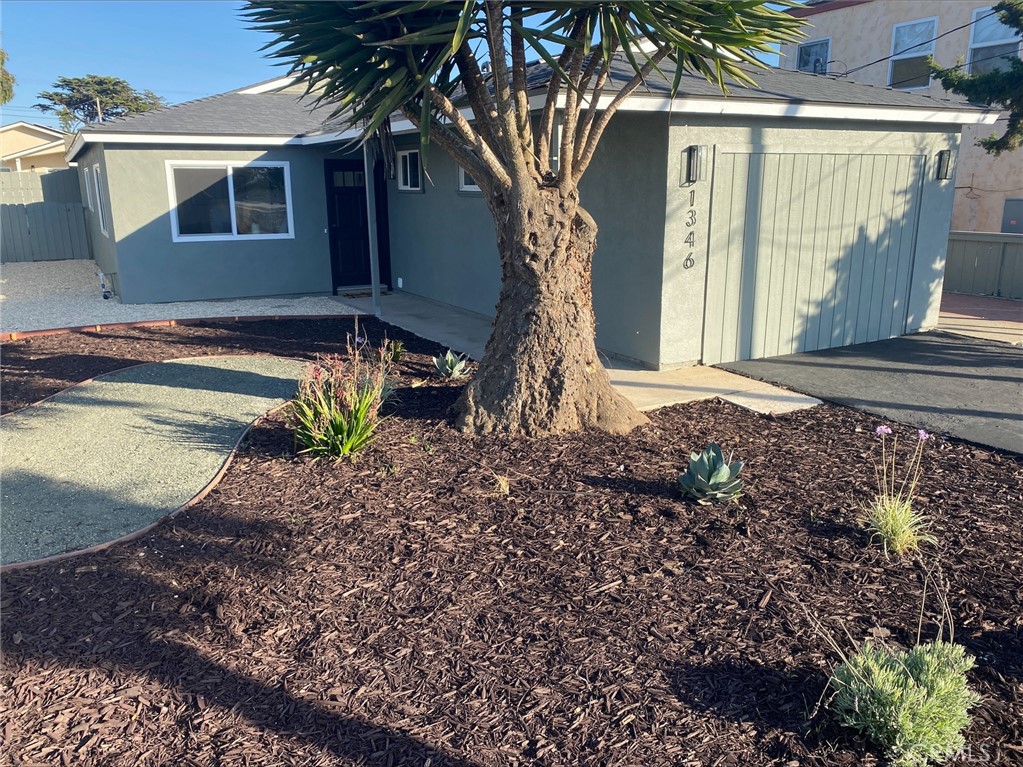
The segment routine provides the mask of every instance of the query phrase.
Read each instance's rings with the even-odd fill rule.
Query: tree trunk
[[[488,201],[495,220],[502,263],[502,285],[494,328],[479,368],[457,403],[459,429],[471,432],[539,436],[594,428],[621,435],[648,420],[614,388],[596,352],[591,283],[592,258],[596,247],[597,226],[590,215],[578,205],[577,189],[564,197],[557,188],[523,189],[515,199],[498,196]]]

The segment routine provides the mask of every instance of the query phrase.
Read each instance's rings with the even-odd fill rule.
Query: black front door
[[[329,231],[334,289],[358,286],[371,285],[370,250],[366,193],[366,177],[363,162],[354,160],[325,160]]]

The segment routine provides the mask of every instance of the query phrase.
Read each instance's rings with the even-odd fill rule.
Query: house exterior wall
[[[324,159],[343,157],[329,148],[277,147],[262,149],[237,149],[210,147],[139,146],[106,144],[103,151],[116,237],[119,295],[126,304],[332,292],[324,170]],[[294,237],[289,239],[173,242],[166,161],[285,161],[289,163]]]
[[[596,345],[606,353],[655,365],[659,343],[660,281],[663,266],[664,204],[667,140],[665,115],[619,113],[611,123],[580,187],[581,202],[599,225],[598,246],[593,265],[593,291],[597,330]],[[429,180],[424,180],[424,192],[399,192],[395,179],[388,182],[392,276],[401,279],[404,291],[493,318],[500,291],[501,270],[493,221],[482,195],[458,192],[458,165],[438,147],[432,147],[428,160]],[[396,139],[397,150],[418,148],[418,138],[409,136]]]
[[[826,5],[798,12],[811,26],[804,28],[808,41],[831,39],[829,74],[837,74],[888,57],[892,52],[893,28],[898,23],[937,17],[937,35],[945,35],[934,42],[934,59],[941,66],[953,66],[969,55],[972,16],[976,9],[991,7],[995,3],[977,0],[871,0],[863,3],[845,5],[837,3],[832,10]],[[972,125],[963,127],[963,143],[956,172],[956,192],[951,227],[955,230],[1000,232],[1005,199],[1023,197],[1023,149],[995,159],[975,144],[978,138],[1005,131],[1007,117],[1003,116],[994,126]],[[886,87],[889,81],[889,61],[884,60],[850,74],[851,81]],[[781,68],[796,70],[797,43],[781,46]],[[932,79],[929,87],[918,92],[937,98],[949,97],[938,81]]]
[[[118,276],[117,246],[111,228],[107,227],[107,234],[104,234],[100,226],[99,214],[95,202],[95,189],[93,185],[93,201],[90,208],[85,179],[85,168],[90,169],[90,176],[95,165],[99,163],[104,180],[106,179],[104,147],[94,144],[87,147],[77,158],[77,169],[82,201],[85,208],[86,229],[90,241],[91,251],[99,269],[113,280],[113,291],[118,292],[117,280]]]
[[[691,364],[701,359],[708,268],[719,268],[721,260],[710,247],[715,236],[722,237],[722,227],[738,226],[753,239],[760,238],[759,209],[746,209],[741,222],[716,221],[709,202],[715,184],[746,201],[750,178],[724,178],[716,172],[715,157],[724,149],[813,154],[827,153],[864,155],[898,153],[923,156],[924,167],[917,205],[920,211],[911,288],[908,304],[909,330],[927,329],[936,326],[953,193],[952,181],[935,181],[935,156],[940,149],[957,149],[958,134],[941,129],[907,132],[907,126],[823,121],[811,127],[792,128],[792,122],[776,119],[741,118],[732,120],[672,115],[669,138],[669,162],[660,343],[657,365],[661,369]],[[707,146],[706,180],[691,184],[683,183],[686,161],[685,149],[692,145]],[[804,194],[789,193],[784,203],[777,195],[771,200],[772,206],[806,206]],[[695,231],[694,244],[686,245],[685,238]],[[685,269],[685,258],[691,255],[694,263]],[[799,253],[788,252],[786,259],[798,258]],[[798,249],[813,247],[810,242],[799,244]],[[816,299],[823,303],[829,297],[822,293]],[[801,190],[818,195],[820,190]]]

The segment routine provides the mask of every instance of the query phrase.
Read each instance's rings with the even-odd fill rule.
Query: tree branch
[[[511,179],[500,159],[496,156],[482,136],[478,133],[449,99],[434,86],[430,85],[427,89],[431,102],[443,116],[450,120],[455,129],[465,142],[474,148],[481,168],[485,168],[490,176],[500,185],[510,187]],[[441,124],[435,120],[431,127],[431,134],[434,127]],[[417,126],[419,121],[413,121]]]
[[[539,181],[539,175],[536,171],[533,159],[533,144],[531,118],[527,85],[525,47],[524,38],[513,28],[511,34],[512,82],[513,96],[515,100],[515,112],[517,136],[519,144],[519,151],[526,167]]]
[[[472,108],[476,125],[494,153],[500,155],[501,147],[499,135],[501,128],[497,121],[498,115],[497,109],[481,71],[475,55],[467,43],[463,41],[455,56],[456,65],[463,74],[463,82],[469,102]]]
[[[573,87],[567,88],[560,141],[559,158],[559,184],[563,186],[570,184],[573,177],[575,137],[579,114],[579,94],[577,89],[581,78],[583,55],[581,48],[574,48],[569,74],[569,80]]]
[[[609,122],[621,105],[640,85],[644,83],[646,78],[653,70],[657,63],[664,59],[668,52],[668,47],[662,47],[650,57],[640,70],[616,95],[612,101],[603,112],[591,131],[584,150],[574,171],[573,179],[574,183],[578,183],[591,161],[597,146]]]
[[[496,104],[502,131],[499,137],[510,175],[523,184],[528,178],[528,173],[523,156],[518,149],[515,110],[510,91],[507,54],[504,43],[504,26],[503,5],[501,0],[486,0],[484,7],[487,24],[487,38],[489,46]]]
[[[430,129],[430,139],[434,141],[458,163],[465,168],[485,193],[491,193],[510,187],[510,179],[502,170],[503,178],[495,177],[490,169],[472,150],[461,137],[446,126],[434,120]],[[418,129],[422,130],[421,113],[417,110],[407,105],[402,108],[402,112]]]
[[[603,60],[602,64],[592,91],[589,96],[589,105],[581,121],[577,134],[575,149],[576,157],[580,157],[583,153],[593,125],[597,111],[597,107],[610,73],[610,61]],[[612,57],[617,49],[617,42],[612,47]]]
[[[538,170],[543,173],[550,171],[550,148],[553,138],[557,101],[560,94],[561,80],[557,73],[552,70],[545,102],[539,123],[537,133],[535,154]],[[558,58],[558,64],[563,69],[568,65],[573,53],[571,47],[565,47]],[[579,36],[584,24],[583,17],[576,17],[570,36],[573,39]]]

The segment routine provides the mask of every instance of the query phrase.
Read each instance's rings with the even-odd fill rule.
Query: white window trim
[[[927,85],[907,88],[902,88],[892,85],[892,74],[895,61],[912,58],[918,58],[922,56],[933,56],[935,51],[934,41],[931,45],[931,50],[923,52],[908,52],[896,54],[895,44],[897,31],[899,27],[926,22],[934,22],[933,38],[938,36],[939,16],[934,16],[910,20],[893,25],[889,61],[888,86],[903,91],[918,91],[930,88],[930,80]]]
[[[832,37],[829,37],[812,40],[797,44],[795,64],[794,69],[797,71],[804,71],[798,69],[799,57],[799,49],[805,46],[817,45],[821,43],[827,43],[827,55],[825,59],[825,70],[823,74],[826,74],[828,70],[828,65],[831,59]]]
[[[87,165],[84,169],[84,176],[86,191],[86,200],[88,209],[91,211],[95,210],[93,198],[93,189],[91,173],[91,170]]]
[[[93,175],[95,186],[95,192],[97,207],[96,212],[98,216],[101,233],[105,236],[110,237],[106,227],[105,212],[102,197],[101,184],[102,186],[102,176],[99,163],[93,164]]]
[[[1020,37],[1010,32],[1009,36],[995,41],[990,41],[977,45],[974,40],[978,19],[982,16],[987,14],[993,11],[993,7],[978,8],[973,11],[969,45],[967,56],[967,65],[968,73],[972,74],[972,66],[971,62],[974,49],[981,49],[985,48],[1011,44],[1015,43],[1017,47],[1017,55],[1019,55],[1021,41]]]
[[[237,241],[278,240],[295,238],[294,216],[290,178],[290,161],[270,161],[166,160],[165,164],[171,227],[172,241],[176,243],[186,242]],[[211,234],[181,235],[178,231],[177,202],[173,171],[177,168],[225,168],[227,172],[229,203],[232,233],[228,234]],[[247,167],[283,167],[284,173],[288,233],[249,234],[238,234],[233,185],[233,169]]]
[[[412,154],[419,156],[421,151],[417,150],[404,150],[396,153],[398,176],[398,191],[418,192],[422,191],[422,164],[421,157],[419,157],[419,182],[418,186],[405,185],[402,181],[402,165],[404,158]]]
[[[471,176],[460,164],[458,167],[458,188],[460,192],[471,193],[482,193],[482,190],[474,179],[472,184],[468,183],[466,179]]]

